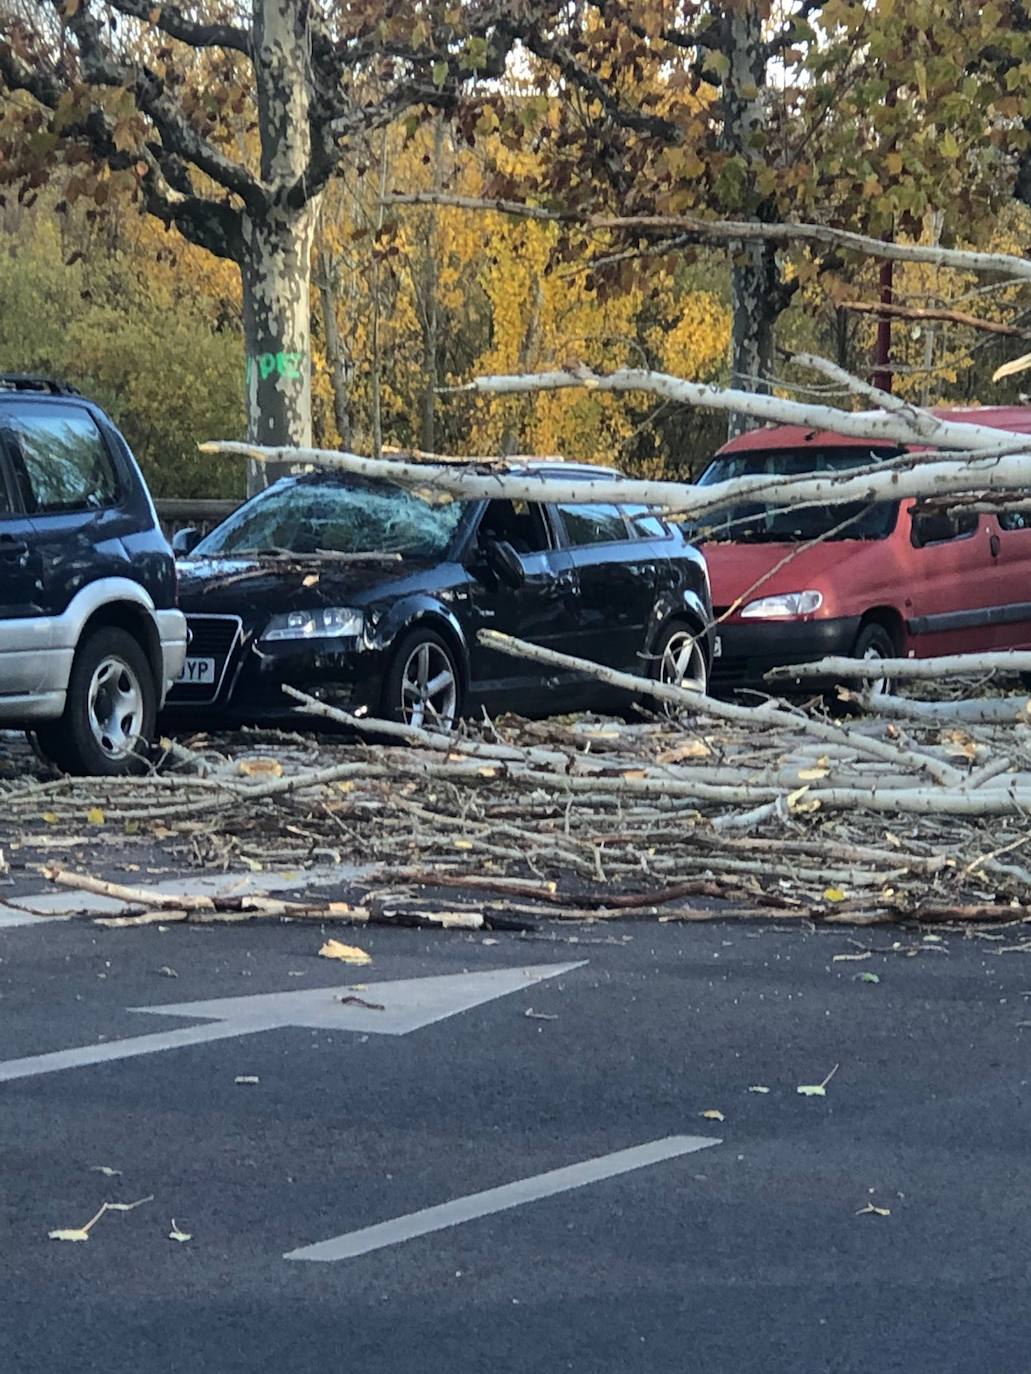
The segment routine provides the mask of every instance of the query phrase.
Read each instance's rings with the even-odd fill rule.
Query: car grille
[[[214,660],[214,681],[205,683],[188,683],[180,681],[174,684],[168,696],[168,703],[178,705],[209,703],[215,700],[221,688],[232,653],[242,633],[242,622],[238,616],[187,615],[188,639],[187,658],[210,658]]]

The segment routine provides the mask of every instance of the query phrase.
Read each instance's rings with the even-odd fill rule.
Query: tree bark
[[[304,0],[253,0],[253,42],[264,204],[258,212],[245,213],[242,225],[242,271],[248,433],[253,442],[307,445],[311,440],[311,383],[310,318],[311,251],[319,197],[298,197],[296,188],[303,185],[311,160],[308,30],[307,6]],[[262,469],[252,463],[248,469],[248,488],[251,493],[289,469],[278,464]]]
[[[324,247],[319,256],[319,287],[327,361],[329,366],[332,391],[335,423],[341,445],[345,449],[350,448],[352,443],[351,389],[354,369],[353,356],[341,337],[337,315],[338,281],[337,272],[329,252]]]
[[[761,6],[754,0],[734,0],[721,8],[720,19],[721,48],[728,63],[722,94],[723,120],[722,142],[729,155],[742,165],[742,180],[747,174],[745,169],[763,155],[761,145],[766,122],[762,93],[767,81],[767,57],[762,28]],[[766,240],[739,245],[731,266],[732,331],[731,386],[762,392],[768,391],[773,362],[774,328],[783,303],[775,246]],[[754,426],[744,413],[732,413],[728,423],[728,438]],[[754,217],[763,219],[763,205],[757,206]]]

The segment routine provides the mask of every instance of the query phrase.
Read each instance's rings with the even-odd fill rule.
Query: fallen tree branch
[[[878,676],[899,680],[940,679],[948,677],[971,677],[991,672],[1031,673],[1031,651],[1003,650],[939,656],[920,659],[898,658],[880,658],[876,664]],[[871,664],[869,660],[827,655],[821,659],[799,664],[781,665],[768,670],[764,676],[768,681],[781,681],[787,679],[838,679],[865,680],[871,677]]]

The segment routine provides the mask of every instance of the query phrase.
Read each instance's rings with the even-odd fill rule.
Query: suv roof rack
[[[77,395],[81,394],[74,386],[46,376],[29,374],[9,373],[0,373],[0,390],[27,391],[41,391],[56,395]]]

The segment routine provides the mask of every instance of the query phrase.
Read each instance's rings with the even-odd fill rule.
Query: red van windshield
[[[760,499],[742,502],[706,516],[690,526],[690,537],[696,540],[795,542],[824,537],[830,540],[885,539],[895,528],[899,502],[861,503],[793,507],[767,506]],[[793,477],[824,472],[842,472],[897,456],[900,450],[865,447],[747,449],[716,456],[697,482],[705,486],[745,476]]]

